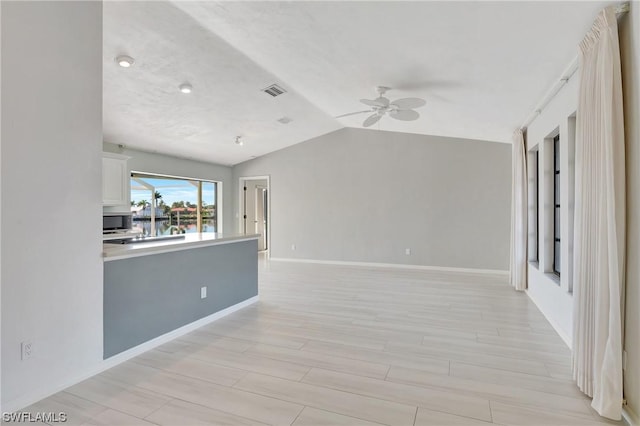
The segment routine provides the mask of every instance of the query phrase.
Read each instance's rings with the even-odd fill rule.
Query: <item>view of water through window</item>
[[[171,178],[146,174],[132,173],[131,182],[131,207],[133,223],[133,229],[141,231],[144,236],[151,236],[181,234],[198,232],[200,227],[200,232],[217,232],[217,182]],[[200,225],[199,222],[198,209],[200,213]]]

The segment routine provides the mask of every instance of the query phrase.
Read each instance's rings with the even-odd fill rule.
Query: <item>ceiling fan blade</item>
[[[376,113],[367,118],[363,123],[363,126],[366,127],[370,127],[381,119],[381,117],[383,116]]]
[[[395,105],[398,109],[403,110],[413,109],[421,107],[425,105],[426,101],[420,98],[401,98],[403,99],[398,99],[392,102],[391,105]]]
[[[375,100],[364,99],[360,99],[360,102],[366,105],[374,107],[383,107],[388,105],[383,103],[378,100],[381,98],[379,98]]]
[[[368,109],[370,110],[366,110],[355,112],[345,114],[334,117],[335,118],[340,118],[349,116],[359,114],[372,112],[372,110]]]
[[[408,109],[410,110],[401,110],[393,111],[389,112],[389,114],[392,118],[404,121],[413,121],[418,119],[420,115],[417,111],[412,110]]]

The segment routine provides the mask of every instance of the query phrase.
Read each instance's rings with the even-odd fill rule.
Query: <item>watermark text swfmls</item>
[[[68,418],[67,413],[63,412],[35,412],[35,413],[23,411],[17,412],[4,412],[2,415],[2,421],[6,423],[33,423],[40,422],[52,424],[57,423],[65,423]]]

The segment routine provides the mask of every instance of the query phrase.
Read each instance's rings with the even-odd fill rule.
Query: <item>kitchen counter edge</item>
[[[227,235],[211,233],[201,233],[199,234],[185,234],[185,239],[161,241],[144,243],[126,244],[122,245],[103,243],[103,251],[102,255],[105,262],[163,253],[197,248],[259,239],[260,234],[243,234]]]

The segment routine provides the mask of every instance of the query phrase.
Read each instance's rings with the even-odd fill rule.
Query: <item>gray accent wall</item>
[[[257,262],[257,240],[251,240],[117,260],[104,263],[104,359],[253,297],[258,294]],[[201,289],[207,286],[207,298],[201,299]]]
[[[271,258],[283,258],[404,264],[445,267],[509,270],[511,165],[511,148],[509,144],[361,129],[345,128],[235,166],[233,170],[234,216],[238,218],[238,177],[269,175],[271,188]],[[407,247],[412,251],[410,255],[405,254]]]

